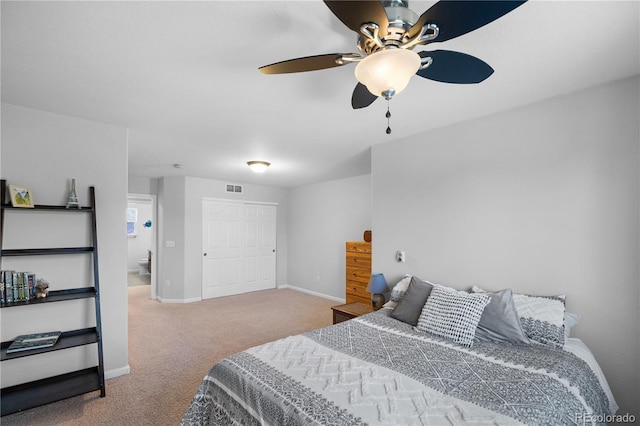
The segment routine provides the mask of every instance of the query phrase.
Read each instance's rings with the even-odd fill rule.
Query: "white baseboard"
[[[342,303],[345,303],[345,299],[340,298],[332,296],[306,289],[294,286],[288,285],[279,285],[277,288],[282,289],[286,288],[301,292],[331,300]]]
[[[130,365],[125,365],[127,366],[123,367],[106,371],[105,372],[105,379],[110,379],[121,376],[130,374]]]
[[[162,303],[182,303],[180,304],[198,302],[202,300],[200,297],[187,299],[168,299],[162,298],[158,296],[156,299]]]

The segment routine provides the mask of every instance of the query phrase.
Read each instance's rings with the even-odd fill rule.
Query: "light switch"
[[[167,240],[165,243],[165,247],[175,247],[175,241],[173,241]]]

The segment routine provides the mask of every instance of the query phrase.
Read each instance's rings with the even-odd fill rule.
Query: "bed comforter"
[[[416,331],[409,325],[388,317],[388,311],[382,310],[346,322],[265,344],[229,357],[214,366],[205,377],[182,420],[182,425],[362,425],[369,424],[392,425],[527,424],[562,425],[596,423],[610,413],[615,404],[606,385],[583,359],[568,351],[541,346],[512,345],[478,342],[467,348],[432,335]]]

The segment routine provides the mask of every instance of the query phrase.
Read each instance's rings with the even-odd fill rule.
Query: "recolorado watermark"
[[[599,423],[635,423],[636,419],[635,415],[627,413],[626,414],[604,415],[593,414],[587,413],[576,413],[576,422],[584,425],[588,424]]]

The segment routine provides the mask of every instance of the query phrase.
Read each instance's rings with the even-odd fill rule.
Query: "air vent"
[[[226,192],[229,193],[242,193],[242,186],[240,185],[230,184],[226,184]]]

